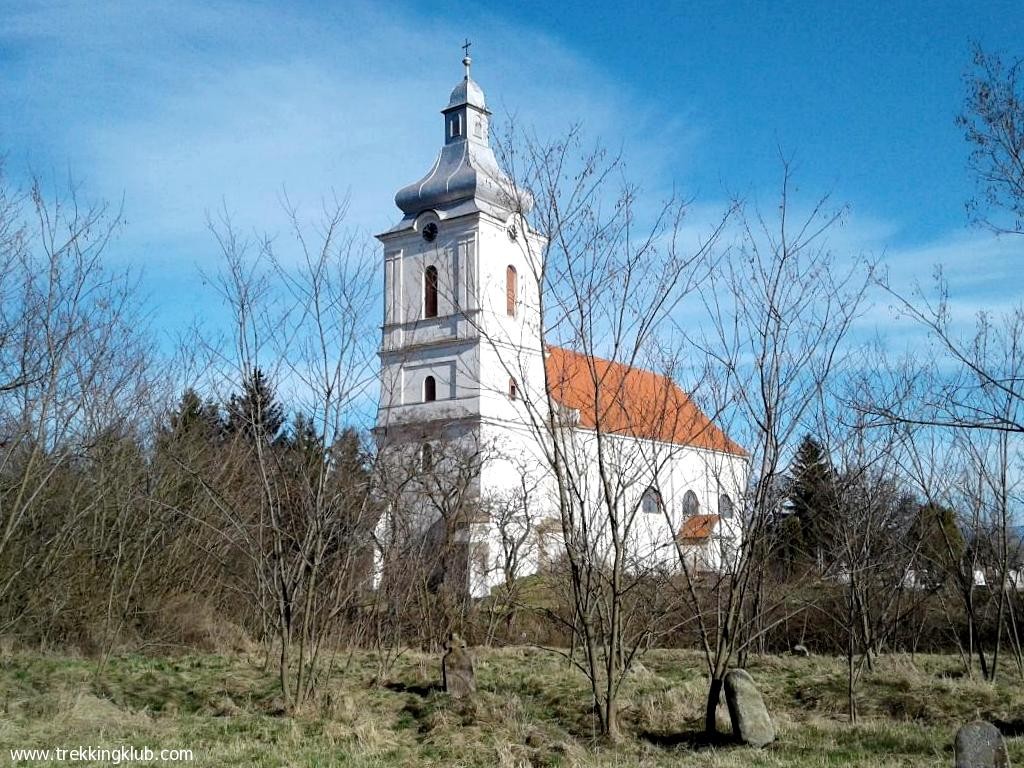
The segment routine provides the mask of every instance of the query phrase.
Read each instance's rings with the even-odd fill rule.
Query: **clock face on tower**
[[[422,234],[423,239],[428,242],[432,242],[436,239],[438,232],[438,227],[436,223],[430,222],[424,228]]]

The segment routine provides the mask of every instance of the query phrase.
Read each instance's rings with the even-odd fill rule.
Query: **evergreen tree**
[[[967,546],[963,535],[957,523],[955,512],[950,508],[934,503],[919,504],[909,531],[910,540],[916,547],[921,568],[928,576],[931,582],[936,586],[942,584],[958,567],[966,552]]]
[[[284,408],[277,399],[273,386],[259,367],[254,369],[243,377],[241,394],[232,394],[227,407],[228,414],[227,429],[234,434],[242,434],[253,440],[262,440],[273,443],[278,442],[282,439],[285,422]]]
[[[295,413],[289,441],[289,445],[301,455],[313,460],[322,461],[325,453],[319,434],[311,417],[299,411]]]
[[[361,482],[369,480],[369,470],[367,466],[367,457],[358,431],[352,427],[346,427],[336,439],[331,449],[332,459],[337,472],[346,476],[357,476]]]
[[[821,567],[831,551],[832,523],[836,503],[834,474],[822,445],[808,434],[799,445],[790,470],[789,501],[793,517],[799,524],[799,536],[805,556]],[[790,532],[796,533],[796,526],[790,525]]]
[[[779,517],[773,521],[771,530],[773,537],[773,549],[776,554],[776,563],[783,578],[789,578],[805,567],[808,560],[807,553],[809,549],[803,535],[803,529],[800,521],[794,514],[787,514]]]
[[[219,437],[226,428],[218,406],[211,400],[203,401],[198,393],[192,388],[188,388],[182,395],[177,408],[170,414],[168,436],[177,439],[192,437],[211,439]]]

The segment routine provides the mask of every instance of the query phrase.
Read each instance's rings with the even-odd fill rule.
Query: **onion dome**
[[[396,195],[395,202],[408,219],[426,210],[435,210],[443,219],[480,210],[505,219],[513,212],[527,213],[532,206],[532,196],[525,190],[519,190],[500,167],[489,143],[489,124],[491,113],[487,108],[483,90],[470,75],[471,60],[468,55],[463,59],[465,78],[452,90],[448,105],[441,111],[444,118],[445,142],[432,168],[423,178],[402,188]]]

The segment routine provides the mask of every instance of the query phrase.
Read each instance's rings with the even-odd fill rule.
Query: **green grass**
[[[622,723],[627,737],[613,749],[597,741],[585,681],[556,655],[531,648],[477,649],[478,694],[471,702],[455,702],[435,687],[439,677],[438,657],[414,653],[404,655],[383,685],[374,680],[375,658],[357,654],[345,675],[338,672],[329,682],[317,711],[290,718],[274,715],[277,693],[273,673],[262,671],[258,657],[207,655],[155,658],[138,655],[115,656],[99,675],[95,661],[33,652],[10,653],[0,661],[0,764],[10,764],[10,747],[120,746],[193,749],[200,766],[703,766],[719,768],[746,766],[885,766],[949,766],[952,762],[951,742],[957,726],[977,716],[1002,722],[1007,732],[1024,732],[1024,686],[1010,674],[995,686],[961,676],[954,658],[935,656],[886,656],[863,682],[859,702],[861,719],[856,726],[846,722],[845,673],[840,659],[767,657],[752,659],[749,669],[764,694],[780,735],[776,743],[763,751],[734,746],[699,747],[696,738],[702,721],[705,684],[700,657],[693,652],[661,650],[649,653],[635,672],[623,700]],[[1024,763],[1024,738],[1008,738],[1012,761]],[[727,716],[719,711],[720,729],[728,730]]]

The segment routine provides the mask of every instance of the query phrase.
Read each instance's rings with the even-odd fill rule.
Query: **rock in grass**
[[[269,714],[276,717],[285,715],[287,711],[285,705],[284,700],[280,697],[274,697],[266,708]]]
[[[749,673],[741,669],[734,669],[727,673],[724,680],[725,695],[734,735],[741,743],[761,748],[775,740],[775,731],[762,697]]]
[[[229,696],[225,695],[221,699],[214,707],[214,717],[234,717],[240,714],[241,710]]]
[[[457,634],[453,632],[446,646],[446,651],[442,660],[442,683],[444,690],[454,698],[465,698],[475,693],[475,676],[472,655],[467,651],[465,641]]]
[[[1010,764],[1005,743],[998,729],[989,722],[978,720],[962,726],[956,734],[954,745],[956,768],[1008,768]]]

